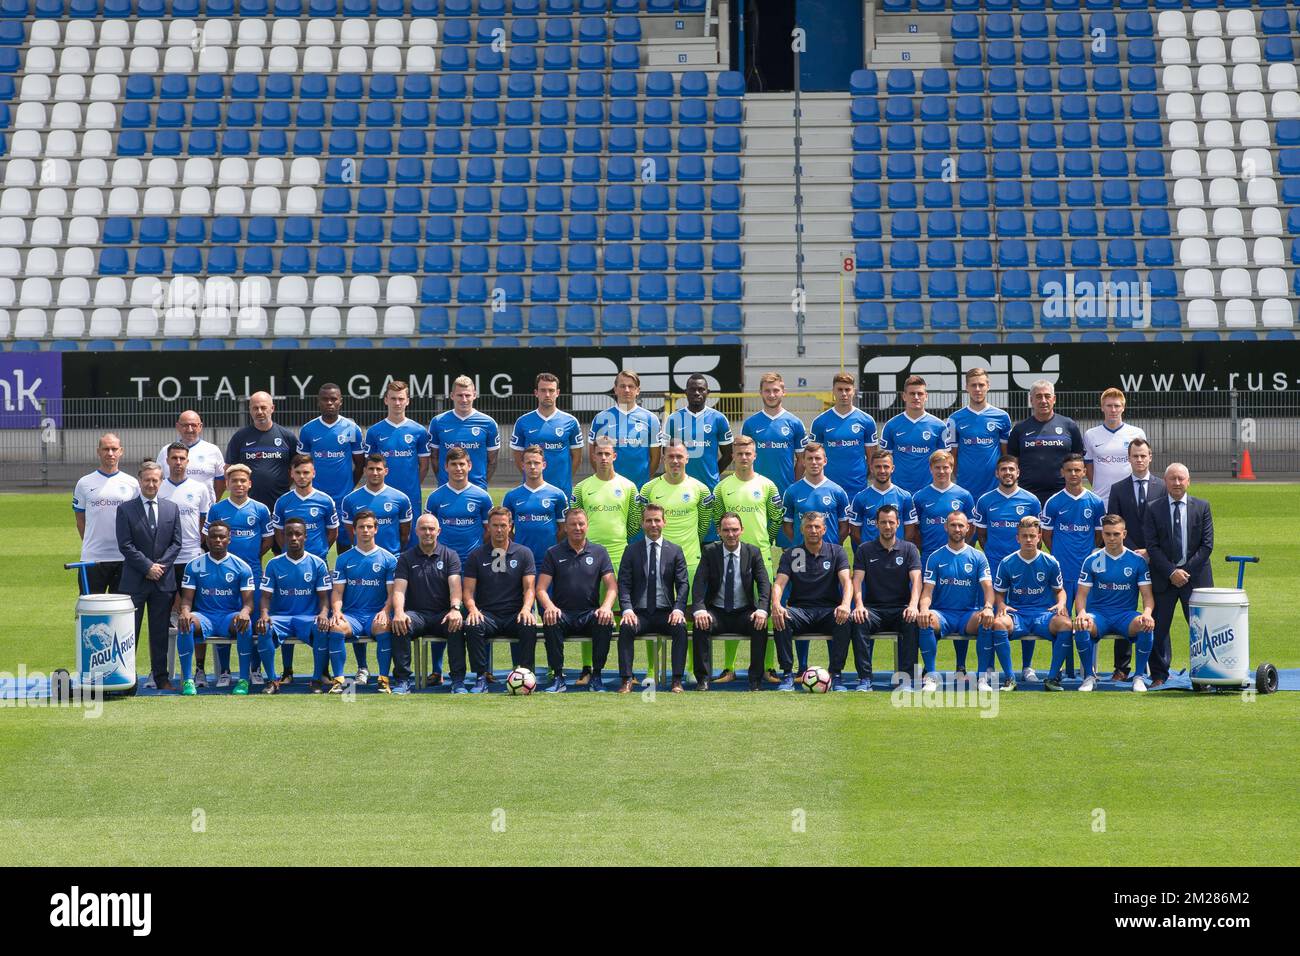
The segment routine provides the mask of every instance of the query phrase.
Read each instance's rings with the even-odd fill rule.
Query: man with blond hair
[[[954,480],[969,491],[975,500],[998,485],[995,471],[997,458],[1005,452],[1012,425],[1009,414],[988,402],[989,374],[985,368],[976,366],[968,370],[965,375],[967,404],[953,413],[945,424],[944,442],[954,458]]]
[[[824,446],[827,459],[825,477],[842,487],[851,501],[866,488],[868,481],[868,466],[877,449],[877,425],[872,417],[853,404],[858,391],[853,375],[842,371],[833,376],[832,386],[835,404],[815,418],[811,427],[811,438]]]
[[[500,446],[500,431],[497,421],[474,407],[477,394],[475,383],[467,376],[461,375],[452,382],[451,397],[454,407],[434,417],[429,426],[432,453],[437,456],[438,482],[445,483],[449,480],[446,465],[448,452],[453,448],[462,448],[469,454],[470,465],[469,482],[486,491],[495,474]]]
[[[367,429],[365,437],[365,450],[367,454],[376,452],[383,455],[388,466],[387,484],[406,495],[411,504],[414,519],[423,513],[424,498],[420,490],[428,471],[431,453],[429,431],[406,415],[410,402],[409,388],[404,380],[391,380],[386,384],[383,394],[383,402],[387,410],[386,418]],[[413,539],[405,544],[414,545]]]
[[[1129,444],[1135,439],[1148,440],[1142,428],[1124,422],[1123,417],[1126,406],[1126,397],[1120,389],[1112,387],[1102,392],[1100,402],[1104,418],[1103,423],[1087,430],[1083,435],[1084,455],[1088,479],[1094,493],[1109,505],[1110,488],[1133,473],[1128,453]]]
[[[639,375],[635,371],[623,370],[615,378],[615,404],[594,416],[588,436],[592,466],[595,467],[594,444],[598,437],[607,437],[614,441],[618,453],[614,464],[617,472],[641,487],[658,471],[660,455],[660,422],[655,415],[638,404],[641,387]]]
[[[803,450],[807,440],[807,432],[801,420],[783,407],[785,387],[782,375],[773,371],[764,374],[760,379],[760,394],[763,407],[745,421],[742,427],[742,434],[755,440],[756,446],[755,471],[773,481],[780,495],[803,474]],[[792,543],[783,533],[778,539],[778,545],[787,546]]]

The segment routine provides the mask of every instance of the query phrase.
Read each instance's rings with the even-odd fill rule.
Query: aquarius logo
[[[92,670],[111,665],[122,659],[124,652],[134,646],[134,636],[128,636],[124,641],[105,623],[94,623],[85,628],[82,633],[82,642],[85,650],[89,652],[86,669]]]
[[[1218,656],[1217,650],[1235,642],[1234,628],[1230,625],[1211,630],[1202,615],[1194,615],[1190,621],[1191,637],[1191,657],[1196,658],[1207,658],[1217,663],[1224,663]]]

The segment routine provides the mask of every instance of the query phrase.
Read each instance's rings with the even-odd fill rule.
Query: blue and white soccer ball
[[[800,675],[800,681],[804,689],[812,693],[825,693],[829,690],[831,683],[831,676],[825,668],[819,667],[810,667]]]
[[[512,670],[508,675],[505,682],[507,691],[510,695],[525,696],[533,693],[537,685],[536,677],[533,671],[521,666]]]

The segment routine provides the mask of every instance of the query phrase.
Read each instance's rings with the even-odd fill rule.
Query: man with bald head
[[[1158,687],[1167,682],[1171,661],[1170,629],[1176,608],[1180,603],[1185,618],[1189,617],[1189,602],[1193,589],[1214,586],[1210,558],[1214,545],[1213,522],[1209,502],[1189,496],[1190,475],[1186,465],[1171,462],[1164,474],[1165,496],[1151,499],[1143,516],[1144,534],[1155,602],[1154,621],[1154,643],[1149,661],[1151,686]]]
[[[426,513],[417,518],[415,529],[417,544],[400,555],[394,574],[391,623],[393,674],[392,693],[407,694],[411,688],[410,640],[424,636],[439,637],[452,644],[451,659],[463,666],[465,636],[462,612],[462,566],[457,552],[439,542],[440,524],[436,516]],[[468,693],[460,673],[461,681],[453,692]]]
[[[278,499],[290,489],[290,463],[298,449],[298,438],[293,431],[273,422],[274,402],[270,394],[260,391],[249,397],[250,424],[238,430],[229,441],[225,456],[226,464],[244,464],[250,468],[252,480],[250,496],[273,510]]]
[[[186,447],[188,456],[184,477],[204,484],[212,494],[212,501],[220,500],[225,491],[225,470],[226,464],[221,451],[216,445],[202,438],[204,426],[198,411],[185,410],[178,417],[175,428],[178,441]],[[154,460],[162,464],[167,464],[170,442],[163,446]]]

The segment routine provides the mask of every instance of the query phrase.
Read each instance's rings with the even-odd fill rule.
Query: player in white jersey
[[[119,463],[123,453],[122,443],[115,433],[107,433],[101,436],[97,444],[98,468],[78,481],[75,487],[72,504],[78,533],[82,541],[80,561],[95,563],[86,572],[90,594],[116,592],[119,586],[123,560],[116,534],[116,514],[118,506],[139,496],[139,486],[136,478],[119,470]]]
[[[203,424],[200,415],[195,410],[185,410],[179,415],[175,427],[178,441],[186,447],[188,454],[186,476],[205,483],[212,495],[213,502],[220,500],[225,491],[225,464],[223,452],[214,444],[202,438]],[[169,444],[162,447],[155,460],[161,463],[167,462]]]
[[[195,477],[188,477],[188,448],[178,440],[166,448],[164,461],[168,473],[160,485],[158,497],[176,504],[180,513],[181,547],[173,567],[177,588],[172,611],[173,625],[179,612],[183,577],[188,563],[203,554],[203,532],[208,512],[214,503],[209,485]],[[201,642],[196,646],[194,680],[197,687],[206,687],[206,643]],[[230,645],[219,645],[218,650],[220,666],[218,686],[227,687],[230,683]]]
[[[1084,435],[1084,454],[1088,479],[1094,493],[1108,505],[1110,487],[1131,475],[1131,466],[1128,459],[1128,445],[1135,438],[1147,439],[1145,432],[1139,427],[1125,423],[1123,417],[1126,405],[1125,395],[1120,389],[1111,387],[1102,393],[1100,402],[1104,417],[1103,423],[1087,430]]]

